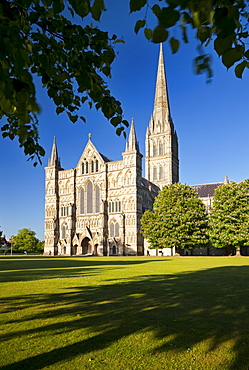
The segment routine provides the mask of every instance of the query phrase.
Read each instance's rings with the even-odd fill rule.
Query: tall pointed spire
[[[126,151],[135,151],[135,150],[139,151],[139,147],[136,136],[134,124],[134,118],[132,118],[132,121],[130,130],[129,137],[127,141],[126,147]]]
[[[52,149],[51,157],[50,157],[48,165],[51,166],[56,166],[61,167],[60,160],[58,154],[56,141],[56,137],[54,137],[54,139]]]
[[[153,115],[152,116],[149,123],[149,129],[147,130],[145,143],[146,151],[145,166],[146,178],[154,183],[161,188],[165,185],[180,181],[179,180],[178,140],[177,136],[171,116],[170,111],[167,87],[162,44],[160,44],[160,48],[158,65],[155,94]]]
[[[156,85],[156,88],[154,104],[154,109],[153,116],[155,124],[156,125],[160,124],[160,125],[164,124],[165,121],[168,122],[170,117],[170,109],[169,104],[167,87],[165,71],[163,52],[162,44],[160,44],[160,49],[158,65]]]

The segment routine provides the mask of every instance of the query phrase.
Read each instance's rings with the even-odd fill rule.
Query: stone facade
[[[142,178],[142,158],[136,136],[133,119],[125,150],[122,154],[122,159],[118,161],[113,161],[100,153],[94,145],[89,134],[88,141],[75,168],[65,170],[61,167],[55,138],[53,144],[51,157],[46,169],[45,230],[45,243],[44,254],[49,255],[143,255],[147,253],[147,247],[140,232],[140,222],[143,212],[147,209],[152,209],[154,199],[163,185],[170,184],[179,180],[178,142],[177,137],[170,114],[162,48],[162,45],[160,49],[155,97],[154,110],[146,135],[146,178]]]

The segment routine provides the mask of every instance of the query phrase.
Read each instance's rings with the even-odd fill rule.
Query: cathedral
[[[88,135],[88,141],[75,168],[64,170],[61,166],[55,138],[53,144],[51,156],[45,169],[46,175],[45,216],[45,240],[44,255],[145,255],[145,242],[140,231],[140,221],[144,211],[152,208],[154,200],[162,186],[179,181],[178,138],[170,114],[162,45],[160,47],[153,114],[146,132],[145,178],[142,177],[142,156],[140,152],[135,130],[134,120],[132,120],[128,139],[121,160],[113,161],[98,151],[91,139],[91,134]]]
[[[88,135],[88,141],[75,168],[64,170],[61,166],[55,138],[53,144],[51,156],[45,169],[46,175],[45,216],[45,240],[44,255],[83,255],[116,256],[158,254],[158,250],[149,250],[147,241],[142,238],[140,220],[145,210],[152,209],[154,200],[162,187],[179,181],[178,138],[171,118],[168,95],[162,46],[161,44],[159,56],[153,112],[146,132],[145,145],[146,150],[145,161],[145,178],[142,177],[142,158],[135,132],[134,119],[131,123],[129,135],[121,160],[113,161],[98,151],[91,139],[91,134]],[[213,193],[223,182],[210,184],[196,185],[192,186],[205,205],[207,212],[212,205]],[[199,255],[210,254],[204,247],[202,250],[195,250],[191,253]],[[166,255],[176,254],[174,249],[166,248],[160,253]],[[184,249],[180,254],[189,254]],[[224,183],[229,182],[226,176]]]

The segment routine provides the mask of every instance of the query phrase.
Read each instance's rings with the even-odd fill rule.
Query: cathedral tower
[[[59,202],[58,179],[58,174],[61,169],[60,158],[59,160],[57,148],[56,139],[54,136],[54,141],[53,143],[51,157],[49,158],[48,165],[45,169],[46,173],[46,180],[45,187],[46,185],[45,194],[45,242],[44,253],[51,255],[57,255],[57,246],[59,234]]]
[[[162,44],[161,43],[160,48],[156,85],[153,115],[152,116],[146,134],[146,153],[145,164],[146,178],[161,188],[166,185],[179,181],[179,171],[178,148],[178,140],[177,136],[170,113],[170,110],[164,64]]]

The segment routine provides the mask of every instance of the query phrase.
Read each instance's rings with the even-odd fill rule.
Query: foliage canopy
[[[16,136],[29,159],[35,159],[34,166],[45,153],[39,142],[38,123],[39,105],[36,99],[36,91],[32,76],[40,78],[43,86],[55,104],[57,115],[65,111],[73,124],[80,119],[85,121],[84,117],[80,115],[79,110],[84,103],[88,103],[90,108],[94,106],[102,111],[104,115],[116,129],[119,136],[129,124],[123,117],[121,103],[112,96],[104,79],[111,76],[111,67],[115,57],[114,44],[121,41],[96,27],[91,25],[91,21],[99,21],[102,13],[106,10],[104,0],[2,0],[0,6],[0,119],[6,119],[1,128],[2,136],[13,140]],[[144,11],[143,17],[135,22],[135,33],[142,29],[146,38],[156,44],[168,40],[173,54],[177,52],[181,42],[188,43],[189,29],[194,29],[196,38],[199,42],[199,54],[195,59],[195,73],[207,72],[208,78],[212,76],[209,54],[205,53],[203,47],[212,44],[224,65],[229,68],[235,65],[235,75],[241,78],[245,68],[249,68],[249,49],[245,46],[249,37],[247,4],[246,0],[233,1],[227,0],[164,0],[129,0],[130,12]],[[147,21],[149,10],[156,18],[158,23],[154,30],[150,28]],[[83,26],[71,21],[76,14],[84,21]],[[177,35],[177,26],[181,34]]]
[[[145,212],[141,220],[142,228],[142,233],[149,243],[151,248],[171,248],[175,247],[184,249],[185,248],[192,249],[196,247],[202,247],[208,244],[207,228],[208,226],[207,218],[204,205],[200,199],[198,199],[197,194],[194,189],[189,186],[179,183],[175,183],[175,184],[164,186],[155,200],[153,208],[153,212],[149,211]]]
[[[73,16],[77,14],[82,18],[89,16],[98,21],[101,14],[105,9],[103,0],[88,1],[71,0],[67,1],[59,0],[2,0],[0,6],[0,43],[1,47],[0,58],[0,119],[5,117],[8,121],[1,128],[3,137],[9,137],[12,141],[16,136],[26,155],[33,159],[40,159],[44,154],[44,149],[39,145],[38,122],[37,115],[40,109],[36,97],[35,87],[32,79],[34,75],[39,76],[48,95],[56,105],[56,113],[59,114],[65,111],[73,124],[80,118],[85,122],[85,118],[77,113],[82,105],[86,102],[97,109],[101,109],[104,115],[116,129],[117,135],[121,133],[128,124],[123,118],[121,103],[112,96],[103,78],[110,77],[111,65],[116,56],[112,45],[119,41],[115,35],[111,36],[95,27],[89,25],[81,26],[73,23],[64,16],[65,10]]]
[[[238,183],[232,182],[228,184],[225,184],[216,189],[214,196],[213,207],[210,214],[209,220],[211,241],[216,248],[231,247],[235,248],[239,251],[240,247],[249,246],[249,180]]]
[[[36,237],[36,233],[28,228],[24,228],[19,230],[16,236],[12,236],[12,238],[15,250],[20,251],[24,251],[33,252],[38,250],[41,251],[41,243]]]
[[[137,11],[144,10],[144,14],[143,19],[138,20],[135,25],[135,31],[137,34],[140,29],[144,30],[145,37],[149,40],[156,43],[168,41],[173,54],[178,51],[181,41],[188,44],[190,29],[194,30],[196,39],[199,43],[199,54],[195,59],[195,70],[197,74],[207,72],[208,78],[212,78],[211,62],[210,55],[204,51],[204,47],[211,45],[214,49],[227,69],[235,65],[235,76],[241,78],[245,68],[249,68],[249,50],[247,47],[249,37],[248,20],[249,16],[248,9],[248,1],[244,0],[235,1],[225,0],[165,0],[164,2],[160,0],[130,0],[130,8],[132,12]],[[154,29],[149,28],[147,20],[149,11],[156,17],[157,25]],[[176,30],[177,26],[180,32],[178,36]]]

